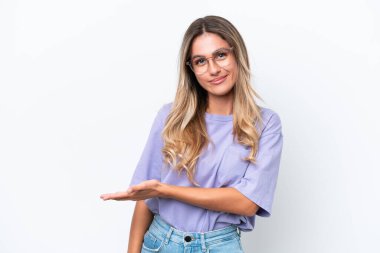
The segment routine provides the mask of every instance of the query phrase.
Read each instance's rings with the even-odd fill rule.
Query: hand
[[[157,197],[161,196],[161,191],[164,184],[159,181],[154,179],[155,180],[150,180],[144,181],[139,184],[130,187],[127,191],[123,191],[114,193],[103,194],[99,197],[105,200],[133,200],[133,201],[149,199],[150,198]]]

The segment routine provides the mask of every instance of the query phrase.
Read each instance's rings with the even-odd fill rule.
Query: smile
[[[228,75],[227,75],[223,77],[216,78],[210,81],[212,84],[219,84],[225,81]]]

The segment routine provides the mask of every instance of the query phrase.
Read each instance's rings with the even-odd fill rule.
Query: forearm
[[[151,223],[153,218],[153,214],[149,209],[145,203],[144,200],[139,200],[141,201],[136,201],[134,212],[132,219],[130,230],[129,240],[128,247],[128,253],[140,253],[142,248],[143,238],[145,233],[148,229]]]
[[[234,188],[206,188],[188,187],[164,184],[163,184],[161,188],[162,193],[162,197],[175,199],[192,205],[211,210],[215,211],[219,211],[242,215],[247,216],[252,216],[256,213],[259,208],[256,204],[246,197],[244,195]]]

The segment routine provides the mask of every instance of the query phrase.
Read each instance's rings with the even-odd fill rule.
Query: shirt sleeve
[[[163,129],[165,118],[166,120],[165,114],[168,105],[163,105],[158,112],[154,120],[147,140],[140,158],[138,162],[131,180],[129,186],[135,185],[147,180],[155,179],[160,180],[160,171],[162,166],[163,160],[161,150],[163,146],[163,141],[161,135]]]
[[[134,173],[130,182],[129,186],[135,185],[147,180],[156,179],[161,181],[161,169],[163,162],[163,157],[161,151],[163,147],[163,140],[161,135],[165,122],[168,111],[170,109],[171,103],[169,103],[162,106],[156,115],[154,120],[147,140],[141,156],[135,169]],[[157,197],[143,200],[145,203],[152,212],[156,214],[159,213],[159,202]]]
[[[256,214],[263,217],[268,217],[271,215],[271,211],[278,175],[283,143],[283,139],[281,121],[277,113],[273,112],[263,130],[259,142],[258,150],[255,164],[250,163],[243,178],[236,184],[231,186],[239,191],[260,207]]]

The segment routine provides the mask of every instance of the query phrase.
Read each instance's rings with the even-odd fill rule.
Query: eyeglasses
[[[208,58],[201,56],[195,56],[191,59],[186,62],[186,66],[187,64],[195,74],[200,75],[206,73],[210,64],[209,63],[209,59],[212,59],[214,63],[218,66],[222,68],[226,67],[231,64],[233,59],[232,54],[233,47],[229,47],[231,48],[223,48],[216,50],[212,55],[214,56]]]

